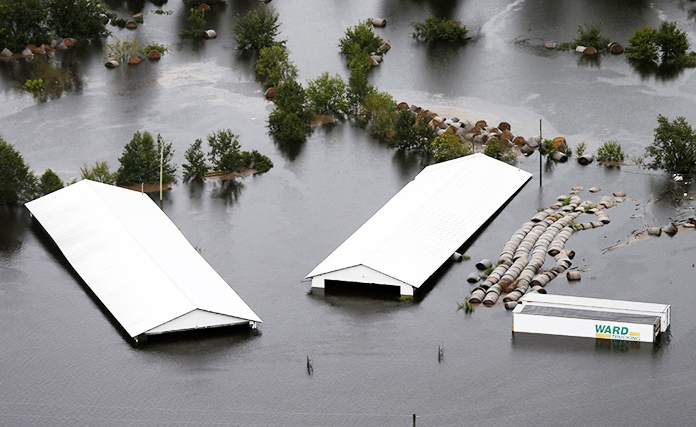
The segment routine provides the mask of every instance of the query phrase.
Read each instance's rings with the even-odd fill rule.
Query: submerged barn
[[[79,275],[130,336],[138,340],[144,336],[177,331],[245,324],[255,328],[261,320],[251,309],[203,258],[162,211],[146,194],[87,180],[82,181],[25,204],[51,237]]]
[[[427,167],[420,173],[331,254],[308,274],[314,288],[324,288],[327,282],[365,283],[399,287],[401,295],[411,295],[440,267],[532,177],[529,173],[479,153]]]

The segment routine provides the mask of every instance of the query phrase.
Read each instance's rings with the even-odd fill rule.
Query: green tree
[[[308,81],[306,92],[309,108],[316,113],[321,114],[329,115],[341,118],[345,116],[349,113],[350,107],[347,96],[347,88],[346,84],[341,77],[337,74],[332,78],[327,71],[325,72],[317,78],[313,80]]]
[[[84,165],[80,168],[81,172],[81,178],[111,185],[115,185],[118,177],[118,173],[112,173],[107,162],[105,161],[96,161],[93,166]]]
[[[29,169],[28,165],[26,165],[22,156],[13,146],[0,137],[0,205],[13,205],[26,202],[35,198],[38,194],[38,185],[36,177]]]
[[[424,120],[417,120],[415,115],[409,110],[400,110],[396,113],[395,120],[395,126],[393,134],[390,140],[390,145],[398,149],[429,153],[432,149],[430,143],[435,136],[434,131]]]
[[[263,81],[264,85],[268,87],[275,87],[281,82],[289,78],[295,78],[298,72],[297,67],[289,60],[289,53],[286,48],[282,43],[275,43],[271,46],[261,48],[255,68],[258,75]]]
[[[348,82],[348,98],[351,108],[354,113],[358,112],[366,96],[376,90],[369,82],[368,73],[370,68],[369,61],[369,54],[364,51],[360,51],[352,55],[349,61],[349,66],[351,71]]]
[[[344,37],[339,40],[340,52],[349,58],[349,59],[357,53],[362,52],[369,54],[375,52],[379,52],[382,44],[381,38],[376,35],[373,30],[371,20],[366,20],[354,26],[346,29]]]
[[[5,47],[13,51],[19,51],[28,44],[32,43],[37,45],[50,40],[49,33],[46,24],[47,14],[42,0],[0,0],[0,50]]]
[[[243,169],[244,164],[241,154],[241,147],[237,136],[228,129],[223,129],[207,136],[208,145],[211,147],[208,156],[214,170],[220,172],[237,172]]]
[[[158,133],[156,146],[151,134],[146,131],[141,134],[138,130],[134,135],[132,139],[124,148],[123,155],[119,158],[120,166],[117,172],[117,184],[126,186],[141,183],[158,183],[160,179],[160,160],[163,149],[163,169],[162,178],[163,182],[167,183],[176,182],[175,178],[176,166],[171,163],[173,152],[171,143],[165,143]]]
[[[48,194],[58,190],[64,188],[64,183],[56,173],[49,168],[42,175],[39,181],[40,191],[42,195]]]
[[[656,42],[660,47],[662,60],[675,60],[685,55],[690,46],[686,33],[682,30],[678,29],[675,22],[663,22],[655,34],[656,34]]]
[[[204,33],[206,24],[205,15],[205,11],[201,9],[195,8],[190,8],[189,13],[187,20],[189,27],[188,29],[182,29],[181,31],[182,35],[186,36],[190,36],[196,38],[202,38]]]
[[[205,161],[205,155],[202,149],[202,139],[197,139],[186,151],[184,156],[186,161],[182,166],[183,170],[183,181],[186,182],[193,179],[194,180],[202,179],[208,171],[208,167]]]
[[[618,163],[622,162],[625,158],[625,154],[621,146],[617,141],[613,140],[609,140],[604,142],[597,151],[597,158],[600,162],[607,163]]]
[[[692,127],[688,124],[685,118],[681,116],[670,122],[666,116],[658,115],[657,119],[658,125],[654,131],[654,141],[650,146],[646,147],[646,156],[652,160],[643,166],[653,169],[661,169],[671,174],[693,175],[696,171],[696,133]]]
[[[444,17],[439,19],[432,15],[426,18],[424,22],[414,23],[411,24],[415,31],[410,35],[415,39],[428,42],[433,41],[458,42],[465,40],[468,33],[468,29],[458,21],[452,20]]]
[[[659,59],[659,46],[656,39],[656,30],[646,26],[636,30],[628,40],[628,45],[625,50],[626,57],[632,60],[647,62],[657,62]]]
[[[445,133],[437,137],[431,142],[434,160],[437,162],[441,162],[458,158],[472,154],[472,148],[470,144],[464,144],[458,136],[450,132],[445,132]]]
[[[103,18],[106,11],[99,0],[48,0],[46,4],[46,8],[48,12],[48,26],[52,32],[61,37],[71,37],[81,40],[94,40],[106,37],[110,34],[105,25]]]
[[[259,52],[262,48],[273,46],[276,42],[275,40],[279,32],[278,13],[271,8],[262,4],[243,15],[237,15],[232,26],[232,31],[234,39],[237,45],[237,49],[243,51],[254,51]]]
[[[306,94],[303,88],[295,79],[290,79],[283,82],[278,86],[275,101],[275,108],[270,114],[268,118],[267,124],[270,134],[279,140],[289,142],[304,142],[310,130],[309,123],[314,116],[308,106]]]

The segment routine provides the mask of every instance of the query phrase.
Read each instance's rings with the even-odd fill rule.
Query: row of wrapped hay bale
[[[21,52],[16,53],[7,48],[0,49],[0,58],[5,59],[30,58],[36,55],[48,55],[58,50],[66,50],[74,47],[78,40],[74,38],[58,38],[53,40],[52,40],[50,44],[42,44],[38,46],[33,44],[27,45]]]
[[[619,197],[603,196],[597,204],[582,200],[576,195],[568,196],[562,195],[548,208],[540,211],[516,230],[502,248],[495,267],[486,259],[476,264],[477,270],[486,270],[488,274],[483,281],[476,286],[467,300],[471,303],[481,303],[487,306],[494,306],[501,297],[506,308],[511,309],[516,305],[516,301],[528,292],[546,293],[545,286],[555,278],[565,273],[568,280],[580,280],[580,272],[576,270],[569,271],[575,252],[565,248],[567,242],[574,232],[603,226],[611,222],[605,210],[615,206]],[[597,218],[593,221],[583,222],[577,221],[583,214],[593,214]],[[468,283],[478,283],[481,276],[477,273],[471,273],[467,278]],[[547,255],[555,259],[552,268],[544,269]],[[614,194],[626,195],[622,192]]]

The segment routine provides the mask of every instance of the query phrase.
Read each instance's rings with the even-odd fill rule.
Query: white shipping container
[[[541,294],[533,293],[523,296],[513,312],[512,332],[519,332],[630,341],[655,342],[662,332],[666,332],[670,325],[671,309],[670,305],[649,303]]]

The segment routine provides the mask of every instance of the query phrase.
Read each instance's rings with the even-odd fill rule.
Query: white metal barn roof
[[[532,174],[479,153],[427,167],[420,173],[331,254],[308,274],[307,278],[312,278],[312,287],[323,288],[327,280],[399,286],[403,295],[412,295],[414,288],[420,287],[436,270],[531,178]]]
[[[26,204],[28,208],[50,235],[76,271],[131,337],[202,328],[242,324],[254,325],[262,321],[190,244],[179,230],[154,202],[145,194],[87,180],[83,180]]]

